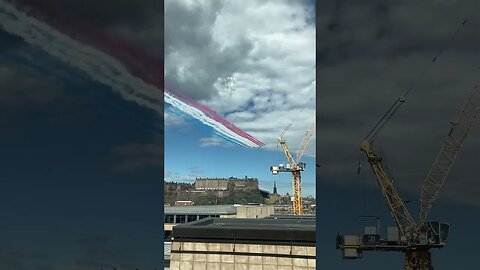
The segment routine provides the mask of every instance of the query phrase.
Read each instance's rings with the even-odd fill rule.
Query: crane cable
[[[364,156],[361,152],[359,153],[358,162],[357,177],[359,177],[361,178],[362,186],[362,194],[361,192],[362,200],[362,206],[361,213],[366,213],[367,207],[366,185],[364,169],[363,171],[362,168],[364,164]]]
[[[307,108],[308,107],[308,103],[312,101],[314,99],[316,92],[317,91],[313,91],[309,96],[310,97],[307,102],[301,109],[299,113],[300,115],[303,111],[303,110]],[[283,137],[283,136],[290,128],[295,122],[298,118],[294,118],[285,128],[281,133],[279,136],[279,137]],[[316,83],[316,79],[310,84]],[[276,143],[277,147],[278,147],[278,142]]]
[[[299,113],[300,115],[303,111],[303,110],[307,108],[308,107],[308,103],[310,103],[314,98],[316,93],[316,89],[308,96],[310,97],[307,102],[301,109]],[[299,118],[295,118],[290,124],[290,125],[294,125],[292,124]],[[315,81],[314,79],[310,85],[314,84],[315,83],[316,85],[316,78]]]
[[[408,95],[411,91],[417,84],[419,80],[423,78],[426,73],[431,67],[438,58],[451,43],[460,31],[461,29],[468,21],[466,18],[462,23],[444,44],[437,53],[432,60],[423,70],[416,79],[412,83],[409,88],[405,91],[404,95],[399,97],[390,107],[387,111],[368,134],[364,139],[369,141],[372,144],[378,134],[383,128],[390,119],[394,116],[397,111],[405,102]]]

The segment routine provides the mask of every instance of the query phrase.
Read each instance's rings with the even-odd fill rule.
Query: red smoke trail
[[[236,134],[249,140],[259,146],[263,146],[263,143],[226,120],[210,108],[177,93],[171,89],[164,88],[163,77],[164,71],[162,57],[154,55],[127,41],[105,32],[98,31],[96,27],[87,23],[81,18],[75,17],[61,8],[62,1],[48,0],[39,1],[37,0],[7,0],[38,20],[43,21],[54,27],[61,32],[80,42],[94,47],[115,58],[121,62],[131,74],[156,87],[160,91],[164,90],[174,95],[187,104],[200,110],[208,117],[221,124]]]
[[[54,27],[61,32],[80,42],[90,45],[112,56],[122,62],[131,74],[155,86],[160,90],[163,88],[163,76],[164,72],[163,65],[163,58],[159,56],[153,55],[137,46],[118,37],[105,32],[98,31],[96,26],[89,24],[82,18],[74,17],[74,14],[67,14],[61,7],[62,1],[48,0],[44,0],[40,1],[36,0],[9,0],[9,2],[16,4],[22,10],[26,11],[29,15]]]
[[[223,118],[214,111],[208,107],[200,103],[194,101],[182,95],[177,93],[171,89],[165,86],[165,91],[175,96],[187,104],[198,109],[204,113],[208,117],[220,123],[238,135],[247,139],[253,142],[258,146],[262,146],[265,144],[244,131],[239,128],[227,120]]]

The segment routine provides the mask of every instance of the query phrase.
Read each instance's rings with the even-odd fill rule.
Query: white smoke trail
[[[259,147],[255,143],[235,133],[220,123],[206,116],[204,112],[194,107],[189,105],[173,96],[173,95],[165,91],[165,102],[169,103],[176,109],[182,112],[192,116],[196,119],[200,121],[204,124],[213,128],[218,134],[220,136],[226,139],[227,137],[231,141],[244,146],[255,147]]]
[[[60,32],[49,25],[19,10],[10,3],[0,0],[0,24],[6,32],[22,37],[29,44],[40,47],[49,54],[60,59],[84,72],[98,82],[108,85],[125,99],[154,110],[163,115],[162,99],[176,108],[212,128],[219,135],[224,138],[228,138],[232,141],[244,146],[257,147],[252,141],[237,134],[222,124],[208,117],[200,110],[182,101],[169,93],[163,91],[131,74],[127,69],[125,65],[113,57],[91,46],[79,42]]]
[[[7,32],[21,37],[28,43],[39,47],[51,55],[58,58],[88,74],[93,79],[109,86],[126,100],[134,101],[140,105],[147,107],[163,114],[161,103],[163,97],[162,92],[156,87],[146,83],[132,75],[121,62],[103,52],[88,45],[82,44],[48,25],[18,10],[12,5],[4,1],[0,1],[0,24]]]

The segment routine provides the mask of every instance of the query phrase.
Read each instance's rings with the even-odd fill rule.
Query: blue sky
[[[230,143],[218,146],[201,146],[200,139],[211,136],[211,129],[196,123],[192,120],[172,127],[166,127],[165,132],[165,175],[167,180],[186,181],[193,181],[196,176],[207,177],[235,177],[242,178],[246,176],[259,178],[259,186],[272,192],[273,186],[273,182],[276,181],[278,192],[282,194],[291,193],[291,174],[287,173],[272,175],[270,171],[270,166],[277,165],[281,163],[286,164],[286,159],[282,151],[277,151],[265,150],[261,148],[246,148]],[[315,196],[315,159],[311,157],[304,157],[302,160],[307,163],[307,169],[302,173],[303,195],[308,195]],[[294,155],[299,145],[288,146]]]
[[[374,145],[391,169],[396,168],[395,185],[402,199],[411,201],[406,205],[413,216],[417,217],[421,187],[437,154],[470,91],[478,81],[479,39],[478,1],[369,1],[325,0],[320,2],[318,15],[320,19],[317,31],[322,42],[317,43],[317,71],[319,94],[318,102],[319,128],[321,132],[317,144],[318,160],[322,166],[318,171],[317,194],[317,234],[319,251],[323,258],[318,260],[320,269],[348,270],[353,269],[402,269],[404,258],[402,253],[374,252],[364,253],[364,258],[356,261],[342,260],[340,251],[334,249],[336,233],[361,233],[364,225],[374,225],[374,221],[360,220],[357,215],[380,215],[382,225],[393,225],[392,219],[368,163],[363,166],[364,179],[357,172],[361,141],[394,101],[405,92],[412,83],[416,82],[406,101],[376,139]],[[480,187],[478,179],[478,164],[480,149],[479,133],[480,127],[476,125],[467,139],[428,218],[451,223],[449,242],[443,250],[433,250],[433,262],[436,270],[460,269],[473,269],[478,268],[480,234],[476,231],[480,224]],[[428,65],[432,65],[420,80],[416,80]],[[439,50],[444,52],[432,63]],[[466,25],[461,26],[464,19],[470,19]],[[455,38],[449,38],[459,30]]]
[[[97,83],[39,50],[26,44],[21,39],[0,31],[0,72],[1,88],[0,146],[2,153],[0,157],[0,211],[2,215],[0,222],[1,251],[0,268],[7,269],[69,269],[88,269],[113,266],[146,269],[153,269],[161,266],[162,234],[161,230],[162,176],[161,146],[152,156],[147,156],[148,148],[160,142],[163,120],[157,113],[122,99],[107,86]]]
[[[358,180],[357,184],[352,184],[348,186],[339,186],[332,182],[332,178],[321,172],[317,191],[317,248],[320,255],[318,261],[318,269],[329,269],[348,270],[353,269],[363,270],[402,269],[404,261],[404,254],[399,252],[365,252],[362,259],[356,260],[343,260],[340,251],[335,249],[335,238],[337,233],[350,234],[362,234],[364,226],[375,226],[375,220],[361,219],[357,216],[366,215],[375,215],[381,218],[382,233],[385,233],[385,226],[394,226],[391,218],[380,192],[376,186],[364,186],[359,178],[355,177],[356,171],[353,165],[349,173],[351,179]],[[459,203],[453,203],[441,198],[431,214],[431,220],[450,222],[451,226],[448,244],[441,250],[436,249],[432,250],[432,256],[435,269],[443,270],[458,269],[467,270],[478,264],[477,257],[480,251],[478,244],[480,237],[475,231],[479,224],[478,215],[478,208]],[[408,205],[412,214],[416,214],[412,206],[416,203],[416,194],[401,193],[402,198],[412,201]],[[368,184],[375,180],[369,175],[366,180]]]
[[[280,194],[291,193],[291,174],[271,175],[270,167],[287,161],[280,147],[276,146],[278,136],[287,125],[293,124],[284,137],[294,157],[307,130],[315,119],[315,11],[312,1],[247,1],[195,2],[170,0],[165,2],[165,83],[176,91],[211,108],[232,123],[266,144],[263,148],[251,149],[243,148],[215,137],[212,130],[184,115],[176,115],[166,107],[165,152],[165,178],[171,181],[193,181],[195,177],[257,177],[261,187],[271,191],[275,180]],[[303,174],[303,195],[315,196],[315,134],[302,159],[307,163],[307,169]],[[230,88],[224,84],[229,80],[235,81]],[[270,13],[268,19],[263,11]]]

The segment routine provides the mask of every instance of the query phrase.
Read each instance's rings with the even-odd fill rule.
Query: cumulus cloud
[[[293,122],[292,127],[285,136],[292,148],[299,145],[305,132],[315,117],[315,9],[308,1],[179,1],[167,0],[165,4],[165,80],[168,85],[187,96],[208,105],[239,127],[266,144],[265,148],[275,150],[277,136],[288,124]],[[307,150],[307,155],[314,156],[314,143]],[[228,86],[225,81],[234,81]]]
[[[319,134],[317,146],[318,159],[322,166],[319,179],[330,184],[351,185],[359,181],[356,174],[361,141],[393,102],[406,90],[432,60],[439,50],[459,27],[465,19],[469,21],[432,66],[407,97],[407,101],[388,124],[375,142],[376,147],[381,147],[391,168],[396,167],[396,184],[403,195],[418,199],[421,185],[443,141],[451,127],[449,123],[455,119],[470,91],[478,80],[478,65],[480,58],[480,36],[478,31],[480,23],[474,16],[476,1],[433,1],[429,2],[405,1],[390,3],[379,1],[362,2],[345,0],[324,2],[319,15],[319,33],[323,42],[318,45],[317,66],[318,87],[320,95],[317,113]],[[480,185],[474,183],[477,173],[474,165],[480,145],[477,126],[473,129],[445,187],[439,198],[479,206]],[[376,185],[368,166],[363,166],[370,178],[366,183]]]
[[[164,151],[163,143],[163,139],[156,139],[150,143],[134,143],[124,144],[116,147],[112,150],[112,154],[114,159],[115,164],[113,169],[120,172],[132,172],[147,168],[163,168],[163,149]]]
[[[204,176],[204,171],[201,169],[197,167],[193,167],[189,168],[189,172],[186,174],[181,174],[177,172],[166,170],[164,176],[164,180],[168,182],[191,182],[193,183],[197,177],[201,177]]]
[[[67,97],[63,90],[60,87],[50,80],[43,78],[41,74],[32,69],[12,64],[13,63],[0,63],[0,85],[3,85],[0,89],[0,104],[4,106],[27,106],[51,104],[51,103],[65,101]]]
[[[15,2],[26,6],[47,16],[49,20],[66,25],[79,22],[89,27],[93,27],[109,33],[113,33],[134,42],[155,55],[160,55],[163,53],[158,45],[163,43],[162,31],[158,30],[162,23],[162,8],[163,2],[155,0],[143,0],[135,2],[128,0],[107,0],[101,1],[89,0],[85,1],[69,0],[47,0],[43,1],[27,0],[16,0]]]
[[[200,139],[200,146],[203,147],[218,146],[229,147],[233,146],[231,142],[226,141],[221,138],[217,137],[205,137]]]
[[[165,128],[181,126],[185,125],[186,123],[182,118],[171,113],[167,111],[164,111],[164,124]]]

